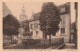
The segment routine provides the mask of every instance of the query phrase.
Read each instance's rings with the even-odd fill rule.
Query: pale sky
[[[20,17],[19,17],[21,13],[21,11],[23,7],[23,4],[26,11],[26,14],[29,20],[31,18],[32,14],[32,13],[36,13],[41,11],[41,9],[43,2],[7,2],[5,3],[11,11],[15,17],[19,20]],[[67,3],[65,2],[55,2],[55,3],[57,6],[60,5]]]

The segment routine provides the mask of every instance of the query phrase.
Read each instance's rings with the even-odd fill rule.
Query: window
[[[33,35],[33,31],[31,31],[31,35]]]
[[[61,13],[65,12],[65,7],[62,7],[61,9]]]
[[[63,24],[65,24],[65,17],[63,17]]]
[[[65,28],[61,28],[61,33],[65,33]]]
[[[61,24],[65,24],[66,20],[65,21],[66,17],[67,16],[63,15],[61,17],[62,22],[61,20]]]
[[[36,34],[38,34],[38,31],[36,31]]]
[[[74,29],[71,29],[71,32],[74,33]]]
[[[33,29],[33,24],[31,24],[31,29]]]
[[[36,33],[36,37],[37,37],[39,32],[37,30]]]
[[[34,25],[34,28],[38,28],[38,24],[36,22]]]

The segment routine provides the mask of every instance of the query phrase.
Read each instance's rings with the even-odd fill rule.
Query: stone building
[[[70,38],[70,33],[71,29],[70,31],[71,27],[71,14],[70,3],[68,1],[68,3],[58,6],[60,14],[61,21],[59,25],[60,29],[59,32],[56,33],[56,36],[59,36],[64,38],[64,42],[69,42]]]
[[[32,17],[29,22],[29,28],[32,35],[32,39],[43,39],[43,33],[40,29],[40,24],[39,26],[40,21],[39,23],[39,18],[38,18],[40,14],[41,13],[36,13],[32,15]]]

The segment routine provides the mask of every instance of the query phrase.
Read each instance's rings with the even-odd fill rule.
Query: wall
[[[64,42],[69,42],[70,34],[70,15],[71,14],[67,13],[65,15],[64,13],[65,19],[65,24],[64,25],[60,23],[59,26],[60,26],[60,30],[56,33],[56,36],[61,37],[65,38],[64,39]],[[61,28],[65,28],[65,33],[63,35],[61,32]],[[63,16],[62,14],[61,18]]]
[[[30,32],[33,31],[32,39],[43,39],[43,34],[41,30],[40,29],[39,20],[37,20],[29,22],[29,25]],[[34,28],[34,24],[37,23],[38,24],[38,28]],[[32,23],[33,25],[33,29],[30,28],[31,26]],[[40,33],[36,34],[36,32],[37,31]]]

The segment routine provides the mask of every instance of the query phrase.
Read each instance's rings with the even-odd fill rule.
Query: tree
[[[22,24],[21,24],[24,29],[24,30],[23,34],[26,35],[30,35],[29,24],[29,20],[25,20],[25,22],[24,20]]]
[[[12,15],[8,14],[10,15],[7,15],[7,16],[3,18],[3,34],[6,35],[10,36],[14,35],[18,35],[19,31],[18,33],[19,25],[19,23],[17,19]]]
[[[60,16],[57,6],[52,2],[47,2],[49,3],[44,3],[42,9],[41,13],[40,14],[40,20],[39,18],[40,22],[40,27],[43,32],[44,35],[45,33],[44,37],[45,35],[45,39],[48,34],[49,36],[49,42],[51,45],[51,35],[55,36],[56,32],[59,30],[59,26],[58,26],[60,22]]]

